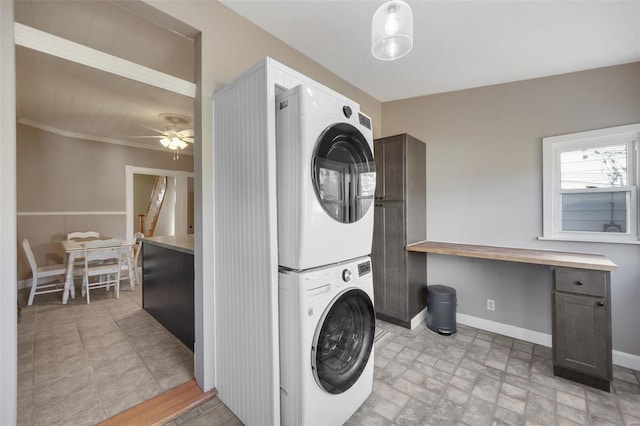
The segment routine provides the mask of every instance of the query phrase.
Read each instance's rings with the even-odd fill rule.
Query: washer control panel
[[[342,278],[344,282],[348,282],[351,281],[352,276],[352,272],[348,269],[344,269],[342,273]]]

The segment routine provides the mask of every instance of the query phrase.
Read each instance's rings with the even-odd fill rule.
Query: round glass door
[[[355,222],[364,216],[373,202],[376,181],[375,166],[372,153],[366,140],[360,131],[350,124],[346,123],[341,123],[331,126],[324,130],[317,141],[313,157],[312,176],[316,196],[325,211],[334,219],[342,223],[351,223]]]
[[[375,317],[374,308],[370,298],[365,292],[359,289],[351,289],[340,295],[330,306],[322,319],[314,337],[312,349],[312,369],[317,383],[326,391],[332,394],[339,394],[345,392],[357,381],[365,367],[372,351],[375,329]]]

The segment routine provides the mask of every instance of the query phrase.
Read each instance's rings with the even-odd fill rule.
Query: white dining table
[[[62,303],[67,305],[70,294],[73,299],[75,298],[74,273],[74,261],[82,256],[84,252],[84,245],[86,242],[96,240],[96,238],[88,238],[82,239],[65,240],[61,242],[65,251],[67,264],[66,278],[63,292]],[[131,249],[133,246],[133,242],[129,241],[121,240],[123,248],[126,248],[129,278],[132,291],[134,289],[135,271],[132,259]],[[104,240],[111,238],[98,238]]]

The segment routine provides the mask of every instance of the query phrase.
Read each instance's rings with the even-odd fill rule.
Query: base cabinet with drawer
[[[553,329],[552,338],[554,375],[573,380],[609,392],[612,378],[612,353],[610,272],[604,271],[564,268],[559,267],[554,270],[554,285],[552,311],[553,319]]]

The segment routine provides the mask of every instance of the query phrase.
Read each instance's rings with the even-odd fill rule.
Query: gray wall
[[[545,241],[536,240],[542,233],[542,137],[640,122],[640,63],[625,65],[385,103],[382,107],[382,132],[384,136],[407,132],[427,143],[427,232],[428,240],[595,253],[602,253],[619,265],[619,271],[612,273],[613,329],[614,350],[640,355],[640,261],[640,246],[634,245]],[[428,282],[455,286],[458,292],[458,312],[545,333],[551,334],[551,301],[548,269],[544,267],[435,255],[428,255]],[[496,299],[496,312],[486,311],[486,298]]]
[[[119,145],[69,138],[24,125],[17,125],[17,205],[18,281],[31,276],[21,245],[22,238],[28,238],[39,266],[62,262],[64,254],[60,243],[68,232],[91,230],[99,231],[103,235],[125,238],[126,218],[124,214],[114,215],[83,215],[71,214],[49,215],[21,215],[21,213],[64,212],[124,212],[126,199],[125,165],[163,169],[193,171],[193,157],[184,155],[174,162],[172,152],[168,152],[127,147]]]

